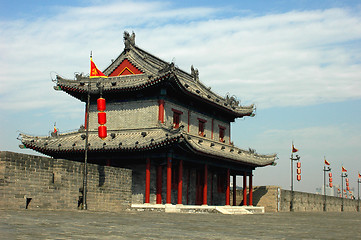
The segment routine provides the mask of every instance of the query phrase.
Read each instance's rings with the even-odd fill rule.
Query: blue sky
[[[245,106],[254,102],[257,107],[256,117],[237,120],[232,126],[232,139],[236,145],[246,149],[250,147],[263,154],[278,153],[279,159],[276,167],[257,168],[253,182],[258,185],[276,185],[290,189],[290,153],[292,140],[300,151],[302,166],[302,181],[295,184],[295,190],[312,192],[323,184],[322,166],[325,155],[333,169],[335,186],[340,184],[340,171],[342,164],[348,169],[351,187],[357,188],[357,172],[361,170],[360,158],[361,135],[361,4],[357,1],[168,1],[0,1],[0,67],[0,97],[1,103],[0,150],[4,150],[36,154],[32,151],[19,149],[17,138],[19,131],[35,135],[48,135],[55,121],[61,132],[77,129],[84,122],[84,104],[62,92],[54,91],[52,79],[56,73],[72,79],[75,72],[89,73],[89,53],[93,50],[93,59],[100,69],[105,69],[123,49],[123,30],[135,31],[138,46],[167,61],[174,61],[178,67],[189,72],[192,64],[199,69],[200,80],[214,91],[223,96],[228,93],[237,96]]]

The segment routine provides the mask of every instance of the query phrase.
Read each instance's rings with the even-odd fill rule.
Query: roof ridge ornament
[[[191,65],[191,75],[195,81],[199,81],[199,73],[198,69],[193,67],[193,65]]]
[[[229,96],[229,94],[227,94],[226,97],[226,103],[230,105],[232,107],[238,107],[240,103],[240,101],[237,101],[237,100],[236,96],[232,95],[234,96]]]
[[[163,68],[158,71],[159,74],[170,72],[174,72],[175,70],[175,66],[174,62],[169,63],[171,64],[166,64]]]
[[[125,46],[125,50],[129,50],[131,46],[135,46],[135,35],[134,30],[131,35],[126,31],[124,31],[124,35],[123,37]]]

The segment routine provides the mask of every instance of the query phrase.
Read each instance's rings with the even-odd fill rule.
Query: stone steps
[[[219,213],[232,215],[251,214],[264,214],[264,207],[242,206],[216,206],[200,205],[202,206],[196,205],[180,205],[164,204],[166,205],[160,204],[132,204],[132,209],[139,211],[159,211],[171,213]]]

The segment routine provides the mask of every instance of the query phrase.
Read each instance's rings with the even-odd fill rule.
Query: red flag
[[[347,171],[342,165],[342,172],[347,172]]]
[[[293,153],[298,152],[298,149],[295,148],[293,144],[292,145],[292,151]]]
[[[54,125],[54,133],[58,133],[56,132],[58,131],[56,127]]]
[[[102,77],[106,78],[107,76],[104,75],[96,66],[91,57],[90,59],[91,63],[90,74],[90,78],[93,78]]]
[[[358,174],[358,178],[361,178],[361,174],[359,172]]]
[[[323,162],[327,165],[331,165],[330,164],[326,159],[324,161],[326,162]]]

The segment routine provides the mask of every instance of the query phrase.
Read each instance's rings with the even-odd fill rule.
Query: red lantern
[[[331,188],[333,187],[333,183],[331,181],[329,184],[330,189]]]
[[[299,167],[297,170],[297,174],[301,174],[301,169]]]
[[[107,136],[107,127],[103,125],[102,125],[98,127],[98,135],[101,139],[105,139]]]
[[[348,192],[350,189],[348,185],[346,189],[347,189]]]
[[[297,168],[301,168],[301,162],[297,162]]]
[[[332,177],[332,173],[330,171],[329,176],[331,179]]]
[[[97,101],[97,107],[98,111],[105,111],[106,107],[106,102],[104,98],[98,98]]]
[[[349,182],[346,182],[346,186],[349,187]]]
[[[100,125],[104,125],[106,122],[106,113],[104,112],[98,112],[98,122]]]
[[[330,177],[329,180],[330,183],[332,183],[332,177]]]
[[[347,184],[349,181],[349,179],[347,177],[346,180]]]
[[[297,180],[300,181],[301,179],[301,175],[297,175]]]

